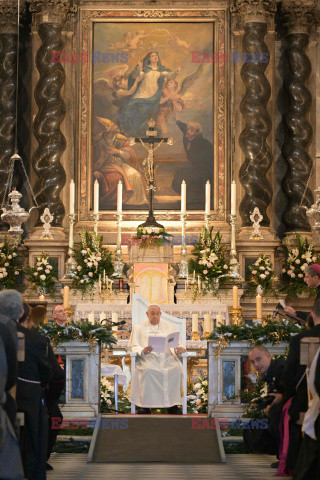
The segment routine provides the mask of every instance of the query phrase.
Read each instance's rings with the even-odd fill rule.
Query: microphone
[[[113,326],[118,326],[126,324],[126,321],[123,320],[118,322],[112,322],[111,320],[105,319],[100,322],[103,324],[105,322]]]

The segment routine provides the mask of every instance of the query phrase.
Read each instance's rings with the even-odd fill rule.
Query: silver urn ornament
[[[1,215],[1,219],[9,224],[10,226],[8,233],[16,237],[18,237],[23,233],[23,229],[21,227],[22,223],[26,222],[29,217],[29,213],[23,208],[18,204],[22,196],[22,194],[15,189],[7,196],[11,199],[11,204],[7,207],[3,207],[3,212]]]

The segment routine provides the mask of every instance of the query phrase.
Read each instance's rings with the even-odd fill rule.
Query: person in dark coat
[[[172,189],[178,193],[181,193],[181,184],[184,179],[187,184],[192,184],[192,188],[187,197],[187,201],[195,202],[199,203],[199,189],[203,190],[208,179],[212,184],[213,176],[213,146],[211,142],[204,138],[201,132],[201,124],[194,122],[187,124],[177,120],[177,125],[183,134],[183,144],[189,164],[178,170],[175,173],[172,184]]]
[[[0,324],[5,325],[9,330],[14,340],[15,345],[17,350],[18,343],[17,330],[17,323],[19,319],[23,314],[23,302],[21,294],[15,290],[8,289],[0,292]],[[12,392],[7,391],[6,402],[4,407],[14,429],[16,429],[16,415],[17,411],[16,402],[11,393]]]
[[[46,338],[40,334],[29,329],[20,324],[16,328],[25,335],[25,361],[18,364],[18,374],[17,397],[18,410],[24,413],[24,425],[21,430],[20,441],[20,445],[25,475],[30,480],[46,480],[46,464],[48,433],[48,423],[46,406],[42,389],[48,386],[52,376],[52,367],[48,355],[48,346]],[[22,322],[25,322],[26,318],[22,318]]]
[[[309,385],[312,395],[312,405],[308,413],[310,415],[306,423],[306,417],[302,428],[305,433],[301,445],[293,477],[293,480],[319,480],[320,476],[320,415],[319,411],[320,407],[320,348],[310,368]]]
[[[6,392],[16,384],[17,380],[17,352],[15,342],[8,327],[0,323],[0,478],[8,480],[24,480],[23,470],[18,443],[13,427],[6,413],[4,407],[6,396]]]
[[[249,359],[253,367],[261,377],[261,380],[267,384],[267,394],[275,398],[271,402],[264,410],[268,420],[268,429],[247,429],[243,430],[244,440],[248,448],[258,453],[264,453],[278,456],[280,443],[279,426],[280,419],[284,403],[283,398],[284,387],[283,382],[283,375],[285,364],[285,358],[277,358],[273,359],[267,348],[262,345],[258,345],[253,347],[249,354]]]
[[[48,436],[47,459],[48,462],[54,446],[59,430],[57,427],[57,419],[60,419],[58,424],[61,424],[63,418],[62,413],[59,407],[59,399],[62,393],[65,389],[65,371],[60,365],[53,351],[49,341],[48,342],[48,354],[52,369],[52,376],[48,388],[45,393],[48,415]],[[47,462],[46,470],[51,470],[54,468]]]
[[[17,381],[18,364],[17,359],[17,347],[14,339],[9,328],[4,324],[0,322],[0,335],[2,339],[4,346],[8,368],[8,373],[5,388],[6,400],[4,405],[4,409],[6,412],[14,430],[15,428],[16,406],[13,398],[10,394],[9,391],[16,385]]]
[[[286,465],[289,469],[294,470],[302,438],[301,433],[301,427],[298,423],[302,414],[308,410],[308,399],[306,375],[306,365],[300,365],[300,340],[305,337],[320,337],[320,300],[316,300],[312,311],[314,327],[310,329],[305,329],[291,338],[284,374],[285,400],[292,398],[291,404],[289,410],[290,420],[290,436],[289,447],[286,461]]]
[[[305,268],[305,276],[304,280],[308,287],[316,289],[316,297],[314,303],[320,299],[320,264],[313,264]],[[308,312],[299,311],[295,311],[294,307],[288,306],[285,307],[285,311],[290,314],[296,315],[306,322],[307,322],[309,316]]]

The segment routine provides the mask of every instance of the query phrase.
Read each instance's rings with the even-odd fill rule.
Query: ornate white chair
[[[150,304],[141,294],[133,294],[132,311],[132,328],[138,323],[146,320],[146,313]],[[180,333],[180,344],[186,349],[186,319],[172,316],[162,311],[161,318],[165,321],[174,325],[176,331]],[[188,352],[178,355],[182,358],[183,378],[183,401],[182,410],[183,414],[187,414],[187,362]],[[131,374],[132,378],[135,367],[135,361],[137,354],[136,352],[130,352],[131,358]],[[131,403],[131,413],[135,414],[135,405]]]

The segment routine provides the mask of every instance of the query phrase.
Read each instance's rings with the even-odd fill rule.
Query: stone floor
[[[193,465],[182,464],[136,463],[98,464],[86,464],[86,454],[59,454],[57,453],[52,455],[50,462],[54,468],[53,472],[48,472],[47,480],[119,480],[231,480],[275,480],[276,470],[270,468],[270,465],[276,458],[267,455],[243,454],[227,455],[227,463],[223,464],[201,464]]]

